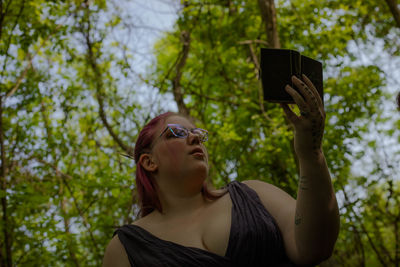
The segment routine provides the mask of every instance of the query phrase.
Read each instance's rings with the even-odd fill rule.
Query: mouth
[[[189,154],[194,155],[199,155],[197,156],[202,155],[202,156],[204,155],[204,151],[202,149],[197,147],[198,148],[195,148],[192,150],[191,151]]]

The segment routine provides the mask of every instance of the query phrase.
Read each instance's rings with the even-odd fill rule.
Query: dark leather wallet
[[[302,80],[302,74],[305,74],[312,82],[316,88],[323,102],[323,76],[322,63],[309,57],[303,56],[298,52],[294,50],[284,49],[277,49],[261,48],[260,58],[261,56],[260,70],[260,74],[264,95],[264,100],[269,102],[282,103],[295,103],[292,97],[285,90],[285,86],[288,84],[302,95],[299,91],[297,87],[292,84],[291,77],[294,75]]]

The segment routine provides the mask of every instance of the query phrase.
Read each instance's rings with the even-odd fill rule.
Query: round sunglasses
[[[189,132],[198,136],[201,142],[206,142],[208,139],[208,131],[204,129],[198,128],[188,129],[178,124],[167,124],[167,126],[163,132],[161,133],[159,137],[161,137],[165,132],[170,131],[175,137],[180,138],[187,138],[189,134]]]

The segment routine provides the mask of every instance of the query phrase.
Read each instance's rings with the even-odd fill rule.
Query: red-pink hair
[[[140,156],[144,153],[150,153],[153,141],[156,137],[157,127],[160,123],[164,123],[167,118],[171,116],[177,116],[186,117],[178,113],[170,112],[166,112],[152,119],[141,131],[136,142],[134,153],[134,156],[136,164],[136,184],[138,196],[138,200],[140,209],[140,217],[144,217],[156,209],[160,212],[162,212],[162,207],[157,193],[158,191],[158,186],[153,176],[143,168],[139,162]],[[211,200],[217,199],[224,194],[217,194],[210,192],[205,180],[201,191],[203,196]]]

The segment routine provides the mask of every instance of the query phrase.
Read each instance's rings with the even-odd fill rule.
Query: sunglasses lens
[[[195,134],[199,136],[201,141],[203,142],[207,141],[208,137],[208,132],[206,130],[200,129],[194,129],[193,132],[193,134]]]
[[[185,129],[178,127],[174,127],[172,128],[171,126],[171,129],[176,136],[179,137],[186,137],[187,135],[187,133]]]
[[[189,130],[185,129],[187,128],[180,127],[177,125],[170,124],[168,127],[176,137],[181,138],[186,138],[188,135]],[[208,140],[208,131],[205,130],[200,128],[196,128],[191,130],[192,134],[197,135],[202,143]]]

